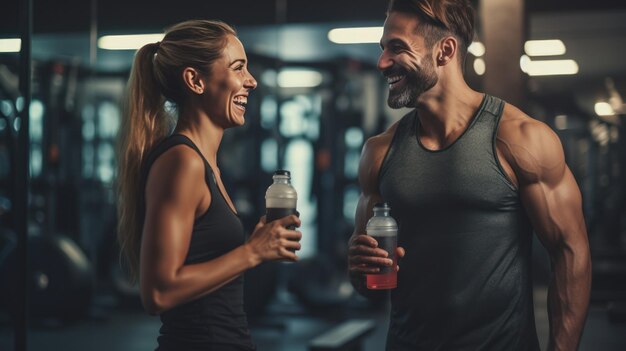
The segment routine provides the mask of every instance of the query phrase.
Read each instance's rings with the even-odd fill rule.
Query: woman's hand
[[[265,216],[261,217],[247,243],[246,244],[259,261],[282,260],[297,261],[298,258],[294,251],[302,248],[299,242],[302,236],[300,231],[286,229],[290,226],[300,227],[301,223],[300,219],[295,215],[291,215],[273,221],[269,223],[265,223]]]

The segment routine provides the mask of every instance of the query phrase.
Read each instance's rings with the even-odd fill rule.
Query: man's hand
[[[350,238],[348,253],[349,269],[351,276],[356,276],[366,274],[375,274],[380,271],[380,267],[391,266],[393,265],[393,261],[389,256],[388,252],[378,247],[378,242],[371,236],[361,234]],[[396,252],[397,257],[400,258],[404,257],[406,251],[401,247],[397,247]],[[396,265],[396,271],[399,271],[399,265]]]

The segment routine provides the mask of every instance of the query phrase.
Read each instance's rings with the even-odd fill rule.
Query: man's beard
[[[432,61],[426,60],[423,67],[424,68],[416,67],[414,71],[408,71],[402,68],[392,68],[387,72],[384,73],[385,76],[404,75],[404,89],[394,91],[390,90],[388,98],[388,106],[394,109],[397,109],[405,107],[417,107],[417,101],[420,95],[433,87],[437,83],[438,79]]]

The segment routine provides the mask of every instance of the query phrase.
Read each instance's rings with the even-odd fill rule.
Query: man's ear
[[[187,67],[183,70],[182,75],[183,81],[185,85],[191,92],[199,95],[204,93],[205,86],[204,81],[201,76],[199,72],[194,68],[190,67]]]
[[[457,52],[458,48],[458,42],[456,38],[452,36],[447,36],[441,40],[439,46],[439,50],[436,61],[439,66],[444,66],[453,60]]]

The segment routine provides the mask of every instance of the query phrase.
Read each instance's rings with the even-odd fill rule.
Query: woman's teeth
[[[245,97],[237,97],[234,99],[234,103],[239,106],[245,109],[247,104],[247,98]]]

